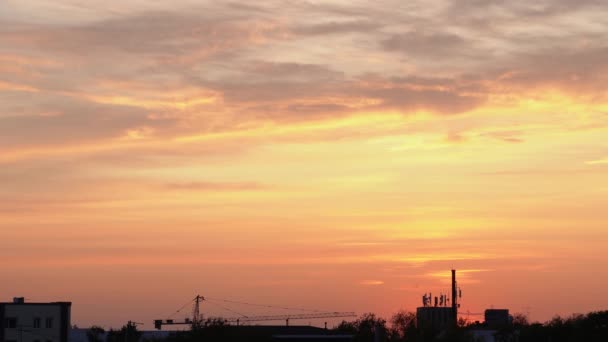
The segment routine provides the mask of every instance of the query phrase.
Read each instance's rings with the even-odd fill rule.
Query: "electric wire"
[[[230,312],[241,316],[245,318],[246,318],[250,317],[244,314],[231,309],[218,304],[217,303],[209,302],[209,304],[215,305],[225,310]]]
[[[175,315],[179,313],[188,306],[191,305],[194,300],[190,300],[176,311],[171,314],[172,315],[167,316],[167,318],[171,318],[175,316]]]
[[[237,301],[224,299],[214,298],[205,297],[207,301],[208,300],[219,301],[229,303],[247,305],[260,307],[271,308],[286,310],[294,310],[308,312],[316,312],[318,313],[323,312],[327,312],[322,310],[308,309],[303,308],[287,307],[278,306],[262,304],[259,304],[244,302]]]
[[[290,310],[315,313],[323,315],[332,314],[337,314],[337,312],[330,312],[323,310],[308,309],[299,307],[289,307],[255,303],[244,302],[240,301],[217,298],[204,297],[202,300],[208,303],[216,306],[224,310],[235,314],[240,316],[245,319],[253,318],[262,316],[249,316],[245,314],[220,304],[216,302],[220,302],[232,304],[237,304],[244,305],[267,308],[276,309],[286,310]],[[166,318],[170,319],[190,305],[197,301],[198,296],[185,304]],[[265,316],[265,318],[274,317],[272,316]],[[285,319],[281,315],[279,319]],[[277,320],[279,317],[277,315]]]

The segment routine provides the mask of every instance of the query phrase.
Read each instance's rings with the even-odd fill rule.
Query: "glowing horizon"
[[[569,1],[490,3],[327,1],[296,2],[271,0],[252,5],[208,1],[88,3],[19,0],[0,3],[0,199],[0,264],[6,275],[0,283],[0,302],[19,295],[35,300],[72,300],[74,324],[118,326],[130,319],[150,322],[196,294],[334,311],[374,312],[386,317],[401,308],[414,311],[425,291],[448,292],[449,269],[458,269],[464,294],[462,312],[480,312],[492,306],[530,314],[530,319],[544,321],[555,315],[606,309],[608,302],[602,295],[608,276],[604,247],[608,240],[608,45],[601,40],[608,32],[608,6],[593,1],[574,4]],[[227,314],[209,306],[210,314]]]

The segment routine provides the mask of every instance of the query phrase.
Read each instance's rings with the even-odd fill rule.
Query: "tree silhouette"
[[[391,317],[390,321],[391,325],[390,332],[389,336],[391,341],[399,341],[408,342],[417,340],[419,334],[416,325],[416,313],[402,310],[396,313]]]
[[[524,342],[535,341],[567,342],[588,341],[593,342],[608,341],[608,311],[602,311],[598,312],[592,312],[585,315],[579,314],[572,315],[566,318],[556,316],[549,321],[545,323],[524,324],[520,326],[514,326],[515,331],[519,336],[519,341]]]
[[[527,315],[522,313],[516,313],[512,316],[513,318],[512,323],[514,327],[519,327],[528,326],[529,324],[529,320]]]
[[[142,334],[137,328],[136,324],[132,322],[129,322],[118,331],[113,330],[109,330],[107,338],[107,342],[139,342]]]
[[[346,334],[352,334],[354,337],[353,342],[370,342],[377,341],[384,342],[388,341],[388,331],[385,320],[372,313],[366,313],[356,320],[352,322],[343,321],[335,330],[338,332]],[[378,339],[374,339],[376,335],[378,335]]]
[[[103,342],[103,336],[105,332],[104,328],[97,326],[92,326],[87,330],[86,334],[88,342]]]

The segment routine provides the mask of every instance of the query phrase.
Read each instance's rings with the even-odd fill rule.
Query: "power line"
[[[188,302],[181,307],[176,311],[167,317],[167,318],[171,318],[175,316],[178,312],[179,313],[193,302],[193,300],[189,300]]]
[[[344,317],[355,317],[355,312],[327,312],[319,310],[269,305],[236,301],[224,299],[216,299],[199,296],[187,303],[170,316],[170,317],[181,311],[188,305],[194,301],[195,309],[194,319],[190,320],[187,317],[185,321],[176,322],[171,319],[164,320],[154,320],[155,329],[162,329],[162,325],[181,325],[185,324],[194,326],[201,323],[198,317],[199,304],[201,300],[217,306],[227,311],[237,314],[242,317],[225,319],[225,322],[247,322],[262,321],[285,320],[288,325],[290,319],[304,319],[321,318]],[[303,311],[310,312],[305,314],[295,314],[264,316],[249,316],[225,306],[214,302],[221,302],[253,306],[286,310]]]
[[[244,302],[222,299],[217,299],[206,297],[205,296],[206,300],[211,300],[237,304],[247,305],[260,307],[271,308],[286,310],[293,310],[309,312],[326,312],[322,310],[308,309],[291,307],[273,306],[275,305],[260,304]]]
[[[225,310],[241,316],[245,318],[248,318],[248,316],[246,315],[231,309],[218,304],[217,303],[209,302],[210,304],[215,305]]]

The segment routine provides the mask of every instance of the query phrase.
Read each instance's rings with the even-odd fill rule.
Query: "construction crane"
[[[315,313],[297,314],[271,315],[257,316],[252,316],[244,315],[230,309],[224,308],[225,309],[243,316],[223,319],[220,321],[227,323],[236,323],[238,327],[242,323],[269,321],[285,321],[288,327],[290,320],[330,318],[356,317],[355,312],[329,312],[313,310],[307,310]],[[178,313],[193,302],[192,318],[187,318],[182,321],[176,321],[172,319],[158,320],[154,320],[154,325],[156,329],[161,330],[163,326],[172,325],[189,325],[193,328],[200,327],[203,325],[202,315],[200,313],[200,306],[201,302],[207,300],[205,297],[198,295],[195,298],[179,309],[174,313]],[[224,300],[222,301],[241,304],[267,307],[271,308],[290,309],[283,307],[278,307],[267,305],[261,305]]]
[[[176,321],[172,319],[158,320],[154,320],[154,325],[157,330],[161,330],[163,325],[189,325],[195,328],[201,325],[202,319],[200,312],[200,303],[206,299],[202,296],[198,295],[191,301],[190,301],[175,312],[174,314],[179,312],[182,310],[192,302],[194,302],[192,313],[192,318],[185,318],[184,321]]]

